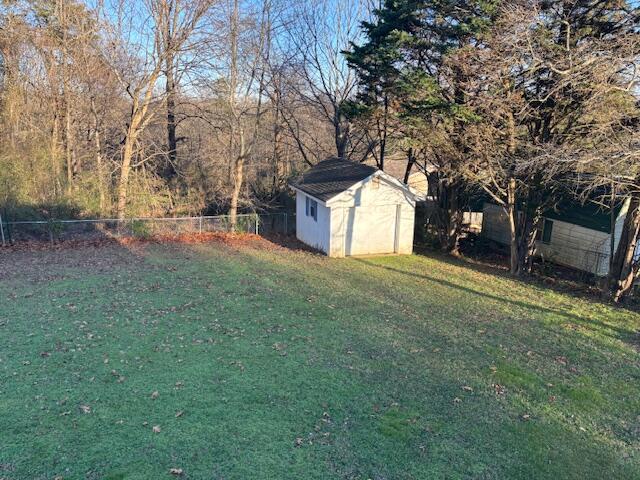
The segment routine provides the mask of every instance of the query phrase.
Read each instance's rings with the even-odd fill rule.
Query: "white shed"
[[[581,205],[572,201],[563,202],[556,210],[549,211],[544,214],[542,224],[536,242],[536,254],[548,261],[600,276],[608,275],[611,246],[611,213],[602,211],[598,205],[591,203]],[[501,244],[508,245],[510,241],[508,218],[503,208],[491,203],[485,203],[483,210],[482,236]],[[621,235],[624,221],[629,205],[629,200],[625,199],[614,211],[614,243],[616,247]],[[640,255],[640,246],[636,253]]]
[[[412,254],[416,198],[410,188],[395,178],[371,166],[334,158],[320,162],[304,173],[302,177],[289,185],[296,191],[296,230],[298,239],[332,257],[391,253]]]

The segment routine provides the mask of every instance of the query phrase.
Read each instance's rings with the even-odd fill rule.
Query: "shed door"
[[[366,206],[352,207],[347,210],[347,217],[345,221],[345,255],[358,255],[392,253],[396,251],[397,219],[397,205],[385,205],[383,206]]]

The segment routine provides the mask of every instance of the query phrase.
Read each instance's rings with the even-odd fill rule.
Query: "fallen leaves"
[[[230,364],[230,365],[235,366],[239,368],[241,372],[244,372],[245,368],[245,367],[241,361],[232,361]]]
[[[497,383],[493,383],[492,386],[494,390],[495,394],[500,396],[505,394],[506,392],[506,388],[502,385]]]
[[[154,425],[152,428],[153,433],[159,433],[161,432],[161,428],[160,425]]]
[[[170,468],[169,471],[169,473],[176,476],[180,476],[183,475],[183,469],[181,468]]]
[[[152,392],[150,396],[153,400],[157,399],[159,397],[159,393],[156,389],[156,391]]]
[[[60,240],[53,244],[48,241],[22,241],[4,248],[8,251],[49,251],[72,250],[83,248],[95,248],[116,245],[132,246],[153,243],[161,244],[166,243],[199,244],[217,242],[230,246],[257,245],[264,249],[274,250],[283,249],[280,245],[269,241],[258,235],[246,233],[238,234],[219,232],[209,232],[205,233],[199,233],[164,235],[154,235],[148,238],[136,238],[132,237],[66,240]]]
[[[286,350],[287,344],[278,342],[277,342],[272,345],[273,349],[280,353],[281,356],[285,356],[287,355],[287,351]]]
[[[90,406],[88,405],[80,405],[79,407],[83,414],[90,414],[92,410]]]
[[[111,375],[117,378],[117,383],[123,383],[126,379],[127,378],[122,375],[120,375],[116,370],[112,370],[111,373]]]
[[[564,366],[566,366],[568,362],[567,358],[563,356],[556,356],[555,359],[556,362]]]

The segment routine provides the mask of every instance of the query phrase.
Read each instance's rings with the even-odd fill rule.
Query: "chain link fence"
[[[59,219],[16,221],[8,221],[0,216],[0,241],[2,245],[16,244],[26,242],[45,242],[54,243],[68,241],[92,241],[108,238],[139,238],[168,237],[192,234],[223,233],[248,233],[264,235],[290,235],[295,233],[295,220],[290,218],[291,214],[280,212],[279,213],[237,214],[235,228],[229,215],[208,216],[152,218],[100,219]]]

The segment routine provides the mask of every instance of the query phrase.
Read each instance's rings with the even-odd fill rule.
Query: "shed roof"
[[[566,222],[586,228],[599,231],[606,233],[611,233],[611,213],[595,203],[590,201],[582,204],[575,200],[569,199],[565,199],[558,204],[555,208],[544,212],[543,216],[550,219]],[[614,207],[614,218],[618,217],[622,208],[622,201]]]
[[[611,233],[611,212],[591,199],[583,203],[574,198],[566,197],[552,208],[547,210],[542,213],[543,217],[551,220],[555,220],[602,232],[609,234]],[[624,201],[624,197],[615,206],[613,211],[614,218],[617,218],[623,213]],[[480,197],[486,203],[496,204],[486,197]]]
[[[375,167],[338,158],[331,158],[320,162],[304,173],[300,178],[295,181],[289,182],[291,186],[304,192],[324,202],[345,191],[357,183],[367,178],[379,170]]]

